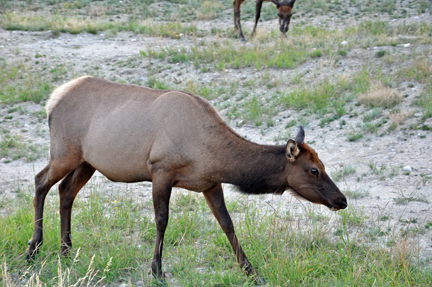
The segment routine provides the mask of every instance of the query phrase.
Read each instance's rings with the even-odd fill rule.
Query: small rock
[[[403,166],[403,171],[406,172],[412,172],[412,168],[409,166],[405,166],[404,168]]]

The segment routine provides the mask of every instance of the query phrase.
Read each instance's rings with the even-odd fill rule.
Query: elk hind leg
[[[61,253],[66,256],[72,247],[71,232],[71,216],[72,206],[76,196],[80,190],[88,181],[92,176],[96,170],[91,165],[86,162],[83,162],[73,171],[69,173],[62,181],[59,186],[60,204],[61,230]]]
[[[26,258],[30,259],[38,253],[39,249],[42,244],[43,240],[43,212],[45,199],[47,194],[52,186],[60,180],[69,172],[76,167],[73,165],[69,165],[64,162],[60,163],[62,161],[50,161],[50,163],[40,172],[35,176],[35,196],[33,202],[35,215],[34,220],[34,230],[33,235],[29,242],[29,246],[26,252]]]
[[[221,184],[218,184],[214,187],[204,192],[203,193],[207,203],[211,210],[213,214],[219,223],[222,229],[226,235],[236,255],[238,263],[248,276],[253,277],[257,284],[263,284],[264,282],[262,278],[258,274],[252,266],[245,254],[236,236],[233,224],[225,204],[224,199],[223,192]]]
[[[162,257],[163,243],[165,231],[168,223],[169,215],[169,202],[171,194],[172,187],[171,182],[169,179],[169,175],[165,174],[165,175],[158,174],[153,176],[153,182],[152,193],[154,208],[155,215],[155,219],[157,231],[155,243],[155,247],[151,267],[153,276],[163,285],[165,284],[163,279],[162,264]]]

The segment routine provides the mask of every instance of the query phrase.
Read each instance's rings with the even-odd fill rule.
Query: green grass
[[[319,115],[324,114],[328,112],[330,107],[333,103],[337,102],[344,98],[343,93],[347,87],[345,81],[340,81],[337,83],[332,83],[328,81],[324,81],[315,86],[306,86],[297,90],[295,90],[282,96],[280,99],[281,104],[283,104],[287,107],[291,107],[297,109],[311,109],[314,113],[318,113]]]
[[[395,204],[400,205],[406,205],[410,202],[414,202],[412,201],[418,202],[429,203],[429,201],[423,196],[418,196],[414,195],[411,193],[410,195],[406,195],[401,191],[400,190],[398,197],[394,198],[394,200]]]
[[[204,64],[212,64],[214,69],[221,70],[228,68],[233,68],[237,69],[249,67],[253,67],[257,69],[275,68],[284,69],[293,69],[308,59],[309,55],[301,47],[297,46],[288,45],[284,42],[279,42],[276,47],[260,45],[248,46],[243,45],[239,47],[235,42],[227,42],[221,45],[217,42],[214,42],[202,47],[198,46],[193,47],[189,50],[176,48],[154,49],[149,51],[149,56],[156,58],[165,60],[170,63],[184,63],[193,62],[196,68]]]
[[[424,112],[422,118],[424,120],[425,120],[432,117],[432,83],[429,83],[426,87],[424,91],[416,102],[417,104],[423,108]]]
[[[196,35],[200,33],[195,25],[187,25],[175,22],[169,22],[165,24],[159,24],[148,21],[141,21],[131,20],[127,22],[115,22],[103,20],[96,20],[89,18],[81,18],[73,16],[46,15],[42,16],[32,15],[23,15],[11,13],[7,13],[1,18],[0,26],[7,30],[38,31],[43,31],[50,30],[56,35],[67,32],[73,34],[78,34],[84,32],[95,34],[101,31],[108,31],[112,36],[122,31],[127,31],[139,34],[172,38],[177,38],[181,35]]]
[[[347,164],[349,165],[344,165],[341,169],[331,174],[334,181],[338,182],[339,181],[347,176],[356,172],[356,168],[351,165]]]
[[[47,147],[39,144],[35,144],[25,140],[22,135],[12,134],[7,130],[2,128],[0,131],[0,158],[6,158],[6,162],[13,160],[23,159],[28,162],[34,161],[39,158],[43,156],[47,151]]]
[[[3,286],[12,286],[24,280],[28,286],[34,286],[39,279],[39,286],[68,286],[77,283],[93,285],[97,282],[112,285],[128,282],[135,284],[140,281],[147,285],[150,281],[149,270],[155,235],[152,205],[150,201],[142,201],[124,196],[104,196],[96,189],[91,189],[88,199],[78,198],[74,206],[73,219],[73,232],[74,248],[70,258],[59,257],[59,230],[58,199],[54,191],[48,196],[44,220],[45,231],[44,244],[38,257],[28,264],[22,256],[32,232],[33,212],[29,192],[21,191],[22,196],[14,201],[1,200],[0,205],[5,212],[0,218],[3,234],[0,240],[0,251]],[[428,269],[422,270],[413,263],[409,246],[400,246],[389,251],[375,247],[365,247],[361,238],[350,235],[349,229],[361,227],[366,218],[360,211],[346,210],[336,214],[339,224],[321,220],[310,228],[298,229],[297,224],[290,225],[288,212],[278,209],[262,213],[256,202],[246,203],[241,201],[228,201],[229,208],[237,213],[235,224],[240,242],[253,265],[271,286],[283,286],[287,281],[296,286],[362,286],[366,285],[417,286],[426,286],[432,283],[432,275]],[[202,195],[190,194],[173,194],[169,226],[166,233],[164,249],[164,271],[169,274],[168,283],[173,280],[182,286],[194,286],[197,281],[212,285],[232,285],[253,286],[238,267],[233,253],[224,234],[209,211]],[[380,226],[367,224],[370,230],[381,230]],[[328,229],[336,229],[335,236],[329,235]],[[312,217],[304,220],[317,220],[316,216]],[[389,236],[384,233],[379,236]]]
[[[27,63],[21,62],[15,63],[11,63],[0,57],[0,103],[7,104],[20,102],[31,101],[38,103],[47,98],[52,89],[52,84],[49,82],[44,80],[40,80],[40,73],[32,71],[31,66]]]

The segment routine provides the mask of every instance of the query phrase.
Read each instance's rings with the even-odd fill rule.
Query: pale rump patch
[[[91,78],[90,76],[83,76],[81,77],[66,83],[56,88],[52,93],[48,101],[46,107],[47,115],[48,117],[52,110],[63,97],[67,94],[69,90],[75,86],[79,85],[84,79]]]

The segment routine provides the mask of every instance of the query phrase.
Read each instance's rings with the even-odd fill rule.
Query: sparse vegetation
[[[414,201],[418,202],[429,203],[425,196],[417,196],[412,194],[408,195],[405,195],[401,190],[398,195],[398,197],[394,198],[395,204],[400,205],[406,205],[410,202]]]
[[[333,180],[337,182],[343,179],[347,176],[356,172],[356,168],[348,164],[349,165],[346,165],[342,166],[342,168],[336,172],[332,173],[332,176]]]
[[[0,104],[6,104],[27,101],[32,101],[38,103],[45,99],[52,89],[52,85],[47,81],[36,80],[40,77],[39,73],[33,71],[30,65],[22,62],[12,63],[3,58],[0,58]]]

